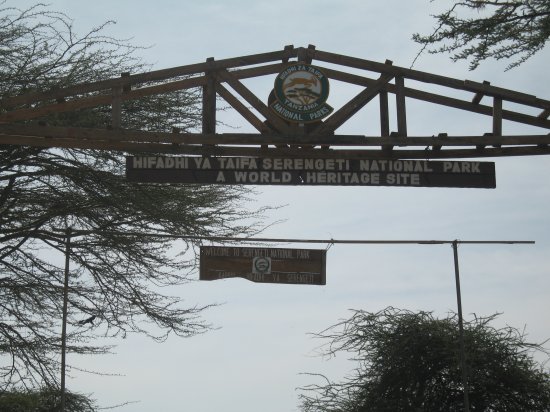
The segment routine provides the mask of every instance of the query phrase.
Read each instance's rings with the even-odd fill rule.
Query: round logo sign
[[[254,257],[253,260],[253,274],[270,274],[271,270],[271,258],[267,257]]]
[[[274,94],[276,99],[270,106],[278,115],[289,121],[302,123],[318,121],[330,114],[334,110],[326,102],[329,92],[329,83],[327,77],[317,68],[313,66],[301,63],[297,63],[288,66],[280,73],[275,80],[274,87]]]

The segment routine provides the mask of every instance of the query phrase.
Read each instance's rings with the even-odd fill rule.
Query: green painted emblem
[[[317,68],[307,64],[297,63],[288,66],[275,78],[274,89],[275,101],[270,104],[270,107],[280,116],[286,120],[301,123],[305,123],[318,121],[330,114],[334,110],[326,102],[329,92],[329,83],[327,77]]]

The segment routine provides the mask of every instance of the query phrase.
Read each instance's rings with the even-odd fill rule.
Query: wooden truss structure
[[[306,48],[287,46],[284,50],[220,60],[209,58],[206,62],[137,74],[91,83],[79,84],[65,88],[10,97],[0,101],[0,144],[117,150],[133,153],[145,152],[213,156],[249,156],[272,157],[425,159],[487,157],[550,154],[550,134],[505,136],[501,133],[503,120],[550,130],[550,101],[526,94],[482,83],[456,79],[396,66],[389,61],[382,63],[321,51],[311,45]],[[292,124],[279,117],[267,104],[267,96],[257,97],[241,80],[261,76],[274,76],[294,61],[314,64],[330,79],[349,83],[362,88],[358,94],[324,120],[314,124]],[[124,129],[121,102],[191,88],[202,88],[202,133],[184,133],[174,129],[171,134]],[[475,136],[449,136],[444,133],[433,136],[408,136],[406,99],[413,99],[492,117],[492,131]],[[103,129],[47,126],[40,118],[55,113],[74,111],[98,106],[110,106],[112,126]],[[336,135],[336,130],[373,99],[378,99],[380,115],[380,136]],[[217,97],[222,98],[256,129],[258,133],[216,133]],[[470,99],[466,100],[410,87],[406,81],[414,81],[415,85],[436,85],[450,93],[459,90],[468,92]],[[395,94],[397,132],[390,132],[389,94]],[[523,110],[513,111],[502,108],[509,103]],[[349,71],[336,70],[341,66]],[[483,98],[490,103],[481,104]]]

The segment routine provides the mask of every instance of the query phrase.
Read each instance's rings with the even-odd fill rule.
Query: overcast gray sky
[[[191,304],[225,303],[204,313],[205,319],[220,329],[187,340],[172,338],[160,345],[134,335],[119,341],[114,355],[91,358],[70,358],[70,362],[83,368],[125,375],[113,377],[74,373],[68,388],[92,394],[104,406],[135,400],[139,402],[120,409],[129,411],[262,412],[297,411],[297,387],[315,381],[301,372],[322,373],[335,380],[344,376],[354,366],[341,357],[327,361],[313,355],[319,343],[306,334],[320,330],[349,315],[348,308],[376,311],[388,306],[427,310],[443,315],[456,309],[452,250],[449,245],[429,246],[346,246],[332,245],[327,254],[327,286],[253,284],[241,279],[194,283],[172,291]],[[548,157],[496,158],[497,189],[463,189],[368,187],[260,187],[255,205],[288,205],[269,214],[269,220],[285,220],[262,234],[274,238],[525,240],[536,240],[535,246],[488,245],[459,247],[464,312],[467,317],[503,312],[498,322],[526,328],[530,338],[540,341],[550,337],[548,312],[550,288],[549,186],[550,164]],[[429,16],[447,8],[450,1],[290,0],[269,1],[257,0],[155,0],[51,0],[51,8],[62,11],[74,19],[75,28],[81,33],[110,19],[118,22],[107,29],[110,34],[150,47],[137,52],[157,69],[201,62],[210,56],[219,59],[278,50],[291,43],[297,47],[313,44],[317,49],[382,62],[389,58],[395,65],[409,67],[420,47],[410,40],[414,32],[430,33],[435,23]],[[469,72],[466,63],[452,63],[446,55],[422,55],[414,68],[461,79],[488,80],[493,84],[550,99],[548,68],[550,50],[546,50],[515,70],[504,72],[505,62],[487,62],[474,72]],[[409,134],[429,136],[442,132],[458,135],[480,135],[491,129],[491,119],[450,109],[407,101]],[[338,132],[371,135],[378,133],[377,110],[366,108]],[[332,83],[328,103],[337,108],[358,90]],[[544,130],[504,122],[504,134],[548,133]],[[237,115],[227,113],[224,121],[244,132],[253,130]],[[250,83],[254,91],[271,90],[273,77]],[[23,8],[35,2],[28,0],[7,2]],[[283,247],[302,247],[286,243]]]

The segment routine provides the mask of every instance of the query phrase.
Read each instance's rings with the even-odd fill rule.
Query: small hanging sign
[[[255,282],[262,283],[326,285],[326,250],[314,249],[293,249],[271,248],[203,246],[200,249],[200,280],[214,280],[239,277]]]

